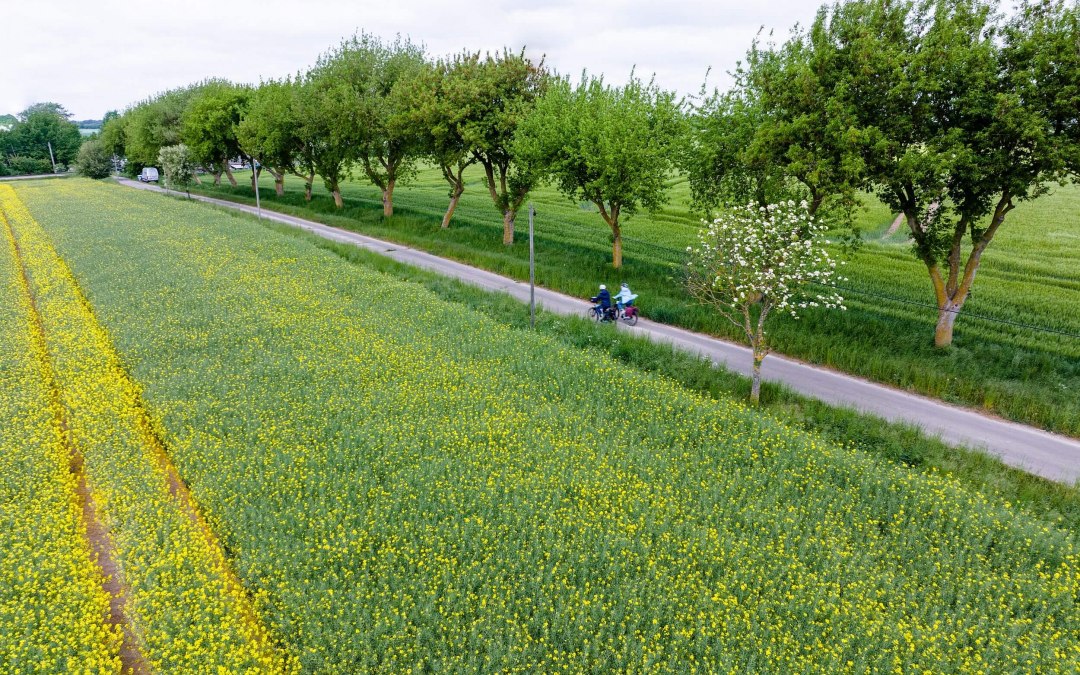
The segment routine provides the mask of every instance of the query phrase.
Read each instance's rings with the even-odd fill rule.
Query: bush
[[[109,176],[112,170],[112,159],[103,143],[97,139],[92,139],[84,142],[79,151],[76,162],[77,169],[80,174],[89,178],[101,179]]]
[[[17,175],[47,174],[52,173],[52,165],[50,161],[46,159],[40,159],[16,155],[8,158],[5,163],[10,174]]]

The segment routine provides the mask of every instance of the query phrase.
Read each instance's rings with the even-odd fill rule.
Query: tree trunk
[[[753,405],[760,405],[761,374],[761,365],[765,355],[755,348],[753,354],[752,382],[750,400]]]
[[[222,172],[220,171],[214,171],[213,174],[213,186],[220,186],[221,182]]]
[[[940,308],[938,319],[935,330],[935,347],[942,348],[950,346],[953,339],[953,327],[959,312],[959,307],[953,307],[951,303],[945,308]]]
[[[228,179],[231,186],[235,188],[239,185],[235,179],[227,160],[224,165],[224,171]]]
[[[332,192],[334,200],[335,205],[338,209],[343,208],[343,202],[340,190],[334,189]]]
[[[383,213],[384,217],[391,217],[393,214],[393,193],[395,185],[395,181],[390,179],[387,183],[386,188],[382,190],[382,201],[384,210]]]
[[[277,196],[280,197],[284,196],[284,175],[275,176],[275,191]]]
[[[622,268],[622,253],[621,230],[619,223],[619,217],[622,205],[618,203],[606,204],[604,200],[597,198],[592,202],[596,204],[603,219],[608,223],[612,231],[613,237],[613,268],[618,269]]]
[[[621,230],[617,223],[612,225],[613,237],[613,267],[616,269],[621,269],[623,256],[621,237]]]
[[[504,212],[504,217],[503,221],[504,225],[503,240],[504,245],[512,245],[514,242],[514,229],[516,214],[516,210],[512,209],[509,209]]]
[[[449,228],[451,219],[463,190],[455,190],[452,195],[447,209],[442,220],[442,228],[446,229]]]
[[[920,249],[920,256],[927,267],[933,286],[939,312],[935,332],[934,343],[936,348],[946,348],[952,344],[954,322],[969,296],[984,252],[1008,214],[1014,207],[1010,193],[1005,190],[997,202],[989,226],[979,234],[971,227],[972,247],[961,272],[962,246],[964,234],[969,230],[968,216],[964,215],[955,227],[947,260],[947,277],[943,275],[938,262],[927,250],[923,228],[917,221],[917,212],[912,208],[906,208],[905,212],[912,235]],[[930,209],[936,212],[938,205],[936,201],[930,205]]]
[[[192,176],[194,180],[197,184],[201,186],[203,184],[197,173],[193,173]],[[190,198],[190,193],[189,196]]]
[[[312,199],[312,194],[313,184],[311,180],[305,181],[305,201],[309,203]]]

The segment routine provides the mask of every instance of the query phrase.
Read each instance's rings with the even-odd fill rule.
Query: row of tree
[[[674,95],[632,76],[626,86],[614,87],[584,73],[578,85],[556,76],[521,53],[463,54],[433,61],[405,37],[388,43],[361,33],[326,54],[306,73],[253,87],[212,79],[140,102],[103,126],[102,142],[115,153],[126,155],[131,171],[156,163],[160,148],[183,143],[194,161],[210,170],[216,185],[224,176],[235,185],[228,161],[243,156],[273,175],[279,195],[288,173],[304,179],[308,200],[316,176],[322,180],[338,207],[343,207],[340,184],[352,172],[360,173],[381,190],[384,214],[391,217],[395,187],[412,177],[421,161],[436,164],[447,181],[449,201],[442,225],[447,228],[465,186],[464,171],[473,164],[482,168],[490,197],[504,220],[504,243],[513,243],[515,218],[531,189],[540,182],[551,178],[570,196],[595,203],[614,234],[613,263],[622,264],[620,218],[641,208],[654,208],[663,202],[665,182],[673,168],[682,110]]]
[[[463,172],[473,163],[482,167],[489,196],[503,218],[503,242],[513,243],[515,216],[534,185],[550,180],[572,200],[593,202],[611,231],[614,267],[622,266],[622,220],[639,209],[655,209],[666,201],[666,183],[677,169],[688,175],[696,205],[705,213],[751,201],[760,206],[804,199],[816,220],[848,222],[862,191],[871,191],[905,217],[918,258],[926,265],[940,310],[935,343],[950,344],[954,319],[969,295],[982,255],[1017,202],[1044,194],[1052,183],[1080,173],[1080,34],[1077,4],[1066,0],[1024,0],[1009,18],[1000,14],[996,0],[849,0],[823,7],[808,30],[796,28],[783,44],[754,42],[730,89],[686,101],[634,76],[621,87],[584,74],[577,82],[553,74],[521,53],[463,54],[432,61],[407,37],[388,42],[362,33],[325,54],[304,74],[251,87],[213,79],[163,93],[105,122],[100,140],[109,151],[126,155],[131,170],[156,163],[160,148],[185,143],[193,161],[235,184],[228,161],[241,155],[273,174],[279,194],[287,173],[303,178],[308,199],[318,176],[341,208],[341,182],[355,170],[380,188],[385,216],[393,215],[394,188],[411,177],[423,160],[438,165],[447,182],[449,202],[442,224],[448,226],[465,185]]]

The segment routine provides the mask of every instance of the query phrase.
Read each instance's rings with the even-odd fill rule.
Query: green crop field
[[[1080,435],[1080,296],[1080,187],[1070,186],[1015,210],[984,257],[971,298],[958,321],[954,346],[944,351],[932,348],[936,312],[926,269],[911,254],[902,231],[885,237],[894,215],[870,196],[857,218],[865,240],[861,251],[847,265],[844,291],[849,312],[808,311],[797,321],[778,316],[772,331],[773,345],[782,353],[1074,436]],[[537,283],[583,297],[593,294],[597,284],[627,280],[641,297],[639,303],[647,317],[734,338],[731,326],[711,312],[689,302],[679,283],[683,249],[694,240],[699,220],[690,212],[687,183],[673,178],[670,205],[657,215],[639,214],[624,227],[626,264],[621,272],[611,269],[609,231],[592,205],[571,203],[550,188],[541,188],[531,197],[537,208]],[[284,198],[276,198],[268,176],[261,182],[263,202],[273,208],[412,245],[521,279],[528,278],[524,212],[518,219],[518,243],[511,247],[501,245],[501,221],[484,187],[481,172],[473,169],[450,230],[439,227],[448,191],[437,170],[422,170],[414,182],[395,191],[395,217],[384,221],[378,191],[361,180],[343,184],[345,208],[338,212],[317,180],[315,201],[304,203],[301,182],[289,177]],[[203,186],[202,192],[253,203],[249,177],[241,174],[239,188]]]
[[[271,636],[271,653],[248,652],[250,658],[273,658],[277,668],[324,672],[693,671],[830,672],[1075,672],[1080,666],[1080,543],[1073,532],[941,476],[914,473],[803,431],[724,396],[698,394],[667,377],[619,364],[604,350],[573,348],[552,336],[520,330],[363,264],[241,217],[178,200],[76,179],[16,187],[29,212],[14,224],[42,296],[64,297],[66,265],[85,300],[55,315],[92,313],[102,330],[70,320],[47,332],[59,357],[78,348],[85,331],[123,366],[101,372],[57,364],[80,390],[103,392],[73,378],[134,378],[153,427],[246,593],[219,590],[217,601],[251,601],[255,618],[225,633],[206,616],[182,623],[162,600],[188,583],[192,573],[157,577],[160,590],[136,618],[140,633],[173,648],[205,631],[204,665],[231,639],[255,647]],[[102,425],[108,411],[91,396],[68,399],[75,419],[84,405]],[[137,491],[120,506],[136,513],[159,502]],[[23,616],[1,613],[4,633],[25,629]],[[133,547],[140,565],[154,549]],[[122,429],[131,409],[113,412]]]

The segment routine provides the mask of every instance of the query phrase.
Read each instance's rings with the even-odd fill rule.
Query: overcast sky
[[[681,0],[667,4],[658,0],[595,0],[436,2],[432,0],[215,0],[193,0],[177,3],[104,0],[7,0],[0,9],[0,43],[5,62],[0,67],[0,113],[17,113],[33,102],[54,101],[65,105],[76,119],[100,119],[106,110],[121,109],[155,93],[212,76],[253,83],[294,73],[311,65],[318,55],[360,29],[390,39],[398,32],[426,45],[429,54],[442,55],[461,51],[525,47],[532,56],[546,55],[549,66],[575,76],[585,67],[616,82],[625,80],[633,66],[643,78],[655,73],[660,86],[687,94],[698,91],[711,65],[710,85],[728,86],[728,72],[742,56],[760,27],[773,28],[781,39],[793,24],[811,22],[820,0]]]

